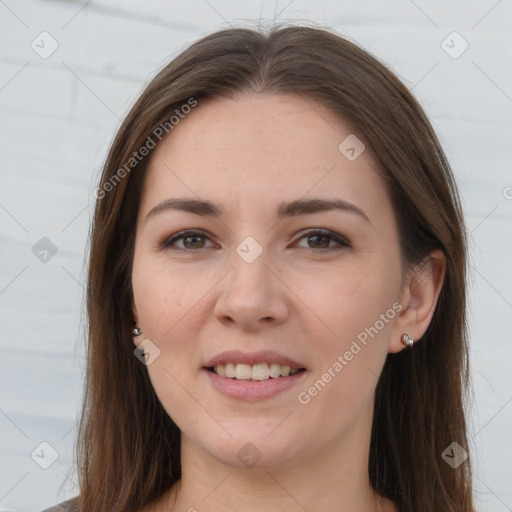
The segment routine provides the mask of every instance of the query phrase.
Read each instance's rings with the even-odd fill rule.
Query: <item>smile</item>
[[[257,351],[252,353],[239,350],[227,350],[205,361],[202,366],[203,374],[208,380],[210,385],[219,393],[232,399],[250,402],[256,402],[269,399],[282,393],[303,382],[309,372],[307,367],[302,363],[274,350]]]
[[[231,379],[246,380],[260,381],[290,376],[304,370],[303,368],[299,369],[291,369],[290,366],[263,362],[264,363],[252,364],[244,364],[228,363],[224,365],[218,365],[208,369],[221,377],[226,377]]]

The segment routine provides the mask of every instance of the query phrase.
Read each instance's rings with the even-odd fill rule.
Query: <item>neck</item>
[[[182,478],[160,501],[162,507],[157,507],[158,512],[188,511],[215,512],[219,510],[253,512],[303,511],[316,512],[396,512],[396,507],[392,502],[375,494],[371,487],[368,476],[368,462],[371,428],[372,402],[362,416],[342,438],[330,439],[314,457],[292,458],[285,466],[262,468],[234,468],[214,459],[195,443],[182,434]]]

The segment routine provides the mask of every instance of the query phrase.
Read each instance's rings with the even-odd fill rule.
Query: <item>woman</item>
[[[79,434],[78,465],[81,496],[60,506],[82,512],[136,512],[244,510],[474,512],[463,404],[468,380],[465,311],[466,257],[464,225],[455,183],[442,149],[422,109],[401,82],[375,58],[346,40],[326,30],[292,26],[275,28],[267,34],[247,29],[224,29],[195,43],[155,76],[127,116],[111,147],[98,190],[91,239],[88,287],[89,340],[86,391]]]

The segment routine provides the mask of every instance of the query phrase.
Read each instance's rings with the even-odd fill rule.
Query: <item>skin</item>
[[[405,348],[399,337],[405,331],[416,341],[423,335],[431,319],[444,277],[445,259],[437,250],[421,268],[406,269],[401,266],[397,227],[392,206],[369,146],[355,161],[349,161],[337,147],[354,130],[322,106],[294,95],[255,94],[201,102],[171,133],[153,153],[138,215],[132,282],[134,295],[133,316],[144,335],[134,339],[134,344],[150,339],[161,352],[147,368],[158,398],[182,432],[182,480],[145,511],[259,511],[358,512],[397,510],[393,503],[372,493],[367,472],[375,387],[387,355]],[[225,397],[213,388],[202,366],[210,358],[231,348],[249,352],[273,349],[300,362],[307,368],[299,384],[267,400],[251,402]],[[366,344],[306,405],[298,402],[298,393],[309,389],[349,348],[358,335],[377,321],[395,304],[402,308]],[[313,198],[346,200],[360,208],[369,219],[350,211],[331,210],[275,220],[275,210],[280,202]],[[219,218],[169,209],[145,219],[152,208],[170,198],[208,199],[224,208]],[[248,264],[235,250],[248,235],[254,238],[264,251],[254,262]],[[174,247],[160,248],[159,243],[185,228],[204,231],[206,238],[176,240]],[[246,468],[236,454],[250,441],[262,456],[256,465]],[[300,232],[312,228],[328,230],[347,239],[351,246],[339,246],[331,237],[309,237]]]

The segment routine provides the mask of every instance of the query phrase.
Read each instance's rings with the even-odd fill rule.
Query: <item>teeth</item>
[[[252,380],[259,381],[266,380],[270,378],[286,377],[297,373],[298,369],[291,370],[289,366],[281,365],[274,363],[270,364],[264,363],[254,364],[256,365],[227,363],[226,365],[218,365],[213,368],[214,372],[220,376],[242,380]]]
[[[236,374],[235,370],[235,366],[233,363],[229,363],[225,365],[225,376],[229,378],[235,378]],[[216,373],[218,373],[215,368]]]
[[[251,379],[252,372],[251,365],[247,364],[237,364],[235,368],[235,377],[238,379],[242,379],[244,380]]]
[[[251,375],[252,380],[265,380],[269,379],[270,374],[269,373],[269,368],[267,364],[265,363],[260,363],[262,364],[257,364],[252,366],[252,377]]]
[[[274,378],[276,378],[280,376],[281,374],[281,366],[278,364],[271,364],[270,367],[270,376]]]

